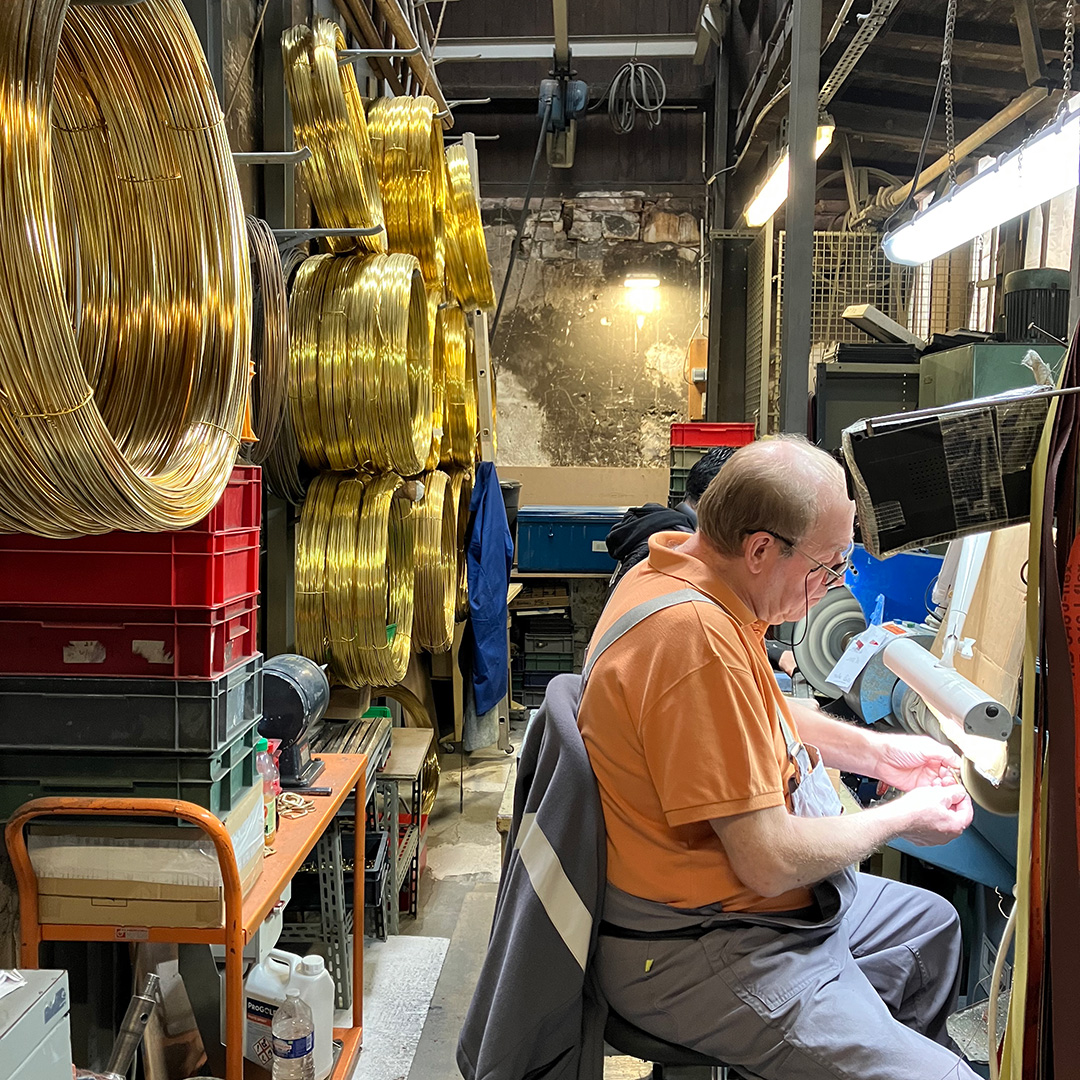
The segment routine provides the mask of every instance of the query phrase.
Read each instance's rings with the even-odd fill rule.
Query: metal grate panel
[[[765,286],[764,269],[765,231],[761,230],[749,246],[747,256],[747,286],[744,412],[743,421],[756,421],[759,409],[762,371],[762,324]]]

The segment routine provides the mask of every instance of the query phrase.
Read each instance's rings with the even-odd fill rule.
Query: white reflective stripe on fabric
[[[585,970],[592,930],[592,917],[565,872],[555,851],[537,823],[535,814],[524,814],[522,819],[515,845],[525,866],[534,890],[552,923],[581,968]]]

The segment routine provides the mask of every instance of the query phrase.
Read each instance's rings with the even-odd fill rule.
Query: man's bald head
[[[799,544],[825,514],[849,502],[843,469],[829,454],[798,436],[782,436],[775,439],[758,441],[740,449],[733,455],[705,492],[697,508],[700,533],[722,554],[735,557],[741,553],[745,537],[757,531],[771,532]]]

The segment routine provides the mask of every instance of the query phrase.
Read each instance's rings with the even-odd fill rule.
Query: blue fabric
[[[470,614],[474,639],[473,680],[476,713],[481,716],[496,706],[508,690],[507,595],[513,556],[513,543],[495,468],[492,462],[482,462],[476,469],[470,509],[475,518],[467,549],[467,574]]]

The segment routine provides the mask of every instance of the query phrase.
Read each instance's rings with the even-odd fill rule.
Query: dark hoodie
[[[649,537],[657,533],[667,531],[695,532],[697,528],[697,512],[683,501],[674,511],[656,503],[648,503],[639,507],[630,508],[619,522],[609,532],[606,539],[608,552],[618,564],[610,582],[609,595],[628,570],[647,558]]]

